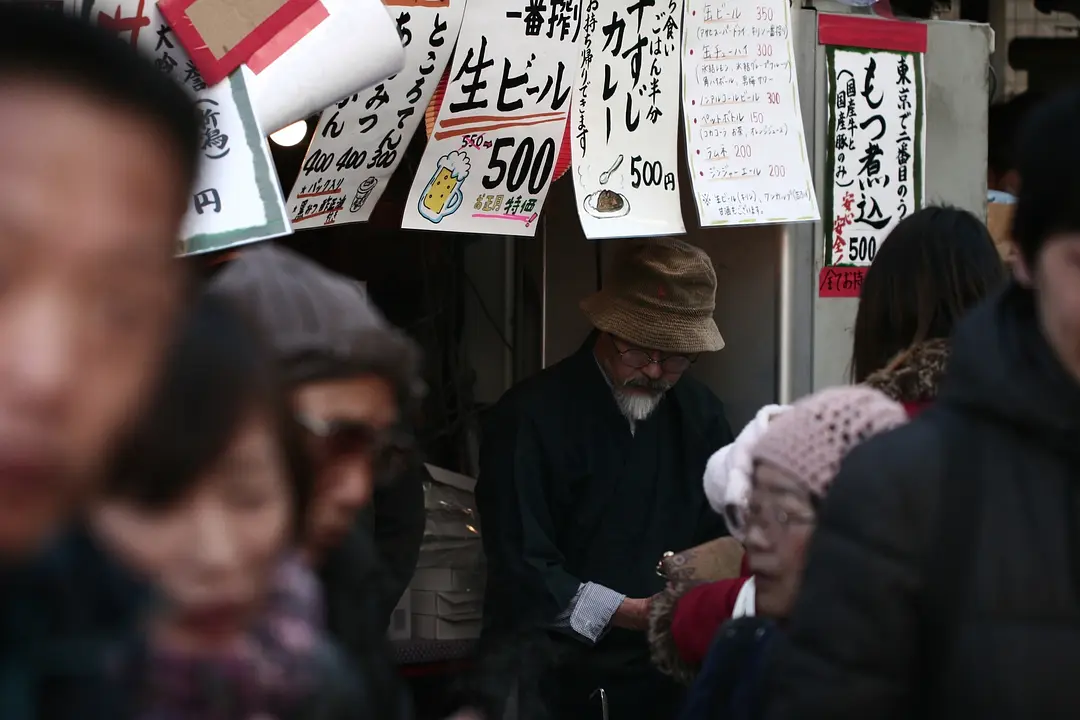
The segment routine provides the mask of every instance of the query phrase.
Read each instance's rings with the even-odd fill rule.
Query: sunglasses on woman
[[[297,420],[300,425],[315,442],[318,459],[323,462],[334,462],[347,458],[357,458],[370,459],[376,474],[377,481],[389,481],[405,470],[414,447],[413,439],[410,434],[396,430],[378,429],[363,421],[355,420],[323,420],[298,414]]]

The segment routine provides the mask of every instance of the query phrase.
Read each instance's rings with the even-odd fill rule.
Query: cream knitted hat
[[[904,424],[908,418],[903,406],[876,390],[860,386],[829,388],[797,402],[786,412],[775,418],[750,451],[755,463],[765,461],[788,473],[807,488],[811,495],[823,496],[839,470],[841,462],[848,452],[868,438]]]

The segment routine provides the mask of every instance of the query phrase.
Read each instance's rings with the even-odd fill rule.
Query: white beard
[[[663,393],[645,394],[638,392],[631,392],[621,389],[614,389],[614,397],[621,413],[632,423],[643,421],[653,414],[663,399]]]

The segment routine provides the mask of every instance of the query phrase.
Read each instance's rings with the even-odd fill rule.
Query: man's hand
[[[625,598],[611,620],[613,626],[626,629],[642,631],[647,630],[649,614],[652,598]]]

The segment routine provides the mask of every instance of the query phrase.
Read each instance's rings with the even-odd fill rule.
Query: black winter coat
[[[382,720],[406,720],[412,716],[411,702],[398,676],[386,631],[385,600],[395,580],[383,567],[367,529],[357,526],[341,545],[329,554],[319,572],[326,604],[328,634],[343,651],[359,676],[357,680],[368,692],[370,717]]]
[[[1080,385],[1061,366],[1039,331],[1031,294],[1013,286],[972,312],[954,335],[949,369],[937,403],[909,425],[867,442],[849,454],[829,494],[815,534],[768,717],[772,720],[888,720],[892,718],[1077,718],[1080,711]]]

